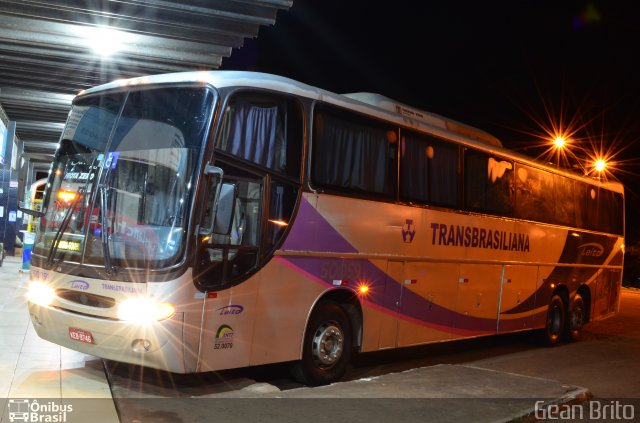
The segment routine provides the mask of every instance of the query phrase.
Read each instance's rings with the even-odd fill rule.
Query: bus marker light
[[[370,289],[368,285],[364,284],[360,284],[358,287],[358,290],[359,294],[363,295],[367,295],[368,294]]]
[[[349,281],[347,280],[333,280],[332,284],[335,286],[347,286],[349,285]]]
[[[214,299],[218,297],[218,296],[217,292],[208,292],[207,294],[207,298]]]
[[[407,279],[409,280],[404,280],[404,284],[406,285],[415,284],[417,283],[417,280],[415,279]]]
[[[76,194],[75,192],[67,191],[59,191],[58,194],[58,198],[66,202],[71,202],[76,199]]]

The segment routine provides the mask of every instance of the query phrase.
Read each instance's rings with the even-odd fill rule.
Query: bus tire
[[[554,294],[551,299],[547,311],[545,326],[541,334],[543,344],[550,347],[559,344],[563,337],[565,326],[565,321],[566,315],[564,303],[560,295]]]
[[[577,341],[581,338],[583,326],[584,326],[586,313],[584,300],[580,294],[576,294],[571,302],[568,313],[565,331],[565,339],[572,342]]]
[[[343,375],[350,360],[352,349],[352,327],[347,314],[338,304],[327,302],[320,304],[314,309],[305,332],[303,344],[302,359],[292,366],[292,375],[294,379],[307,385],[325,385],[339,380]]]

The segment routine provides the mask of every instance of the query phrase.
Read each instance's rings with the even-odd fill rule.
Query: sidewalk
[[[21,257],[6,256],[0,273],[0,398],[13,399],[45,399],[52,400],[86,398],[109,399],[94,402],[100,408],[92,411],[90,420],[94,423],[119,422],[101,359],[61,347],[39,338],[32,327],[26,306],[25,293],[29,277],[27,272],[21,272]],[[1,422],[9,421],[7,414],[7,407],[3,407],[0,417]]]

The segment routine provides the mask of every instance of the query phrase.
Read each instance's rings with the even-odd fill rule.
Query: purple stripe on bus
[[[445,327],[453,330],[470,331],[474,333],[495,333],[497,319],[490,319],[471,316],[451,310],[434,303],[407,289],[402,294],[402,310],[397,310],[396,304],[399,300],[402,284],[398,281],[394,280],[368,260],[363,259],[314,258],[308,257],[281,257],[288,263],[325,285],[332,286],[334,280],[348,280],[351,284],[351,288],[360,283],[366,283],[370,289],[366,301],[389,313],[396,314],[407,319],[433,326]],[[306,199],[302,198],[295,222],[282,248],[286,251],[299,251],[357,253],[357,249],[342,236]],[[512,319],[513,324],[527,318]],[[388,277],[390,283],[384,285]]]
[[[283,245],[282,249],[292,251],[307,251],[322,252],[345,253],[358,253],[357,249],[335,230],[327,220],[318,213],[312,205],[303,197],[294,224]]]
[[[469,316],[446,308],[434,303],[407,289],[402,294],[402,310],[397,310],[396,302],[400,300],[400,292],[403,286],[397,281],[389,278],[389,283],[385,285],[388,276],[368,260],[364,259],[345,260],[336,258],[280,257],[291,265],[299,269],[327,286],[332,286],[334,280],[345,280],[349,282],[349,287],[354,288],[361,283],[366,283],[370,288],[365,300],[393,314],[430,325],[483,333],[496,333],[496,318],[491,319]],[[354,269],[358,269],[359,277],[354,279],[348,273]],[[452,279],[452,284],[457,283]]]

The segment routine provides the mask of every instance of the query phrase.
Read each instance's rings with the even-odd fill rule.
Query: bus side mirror
[[[42,217],[46,214],[44,212],[32,209],[26,208],[25,209],[24,204],[22,201],[17,208],[18,208],[19,211],[28,215],[38,218]]]
[[[235,203],[237,195],[237,186],[232,183],[223,183],[223,170],[217,166],[207,165],[204,170],[205,175],[212,176],[213,180],[211,182],[212,192],[209,193],[208,200],[206,205],[207,211],[202,227],[199,230],[199,234],[208,236],[213,234],[222,235],[227,235],[230,233],[235,209]]]
[[[220,190],[214,221],[213,230],[214,233],[220,235],[227,235],[230,233],[233,220],[236,199],[237,197],[237,185],[230,183],[223,183]]]

